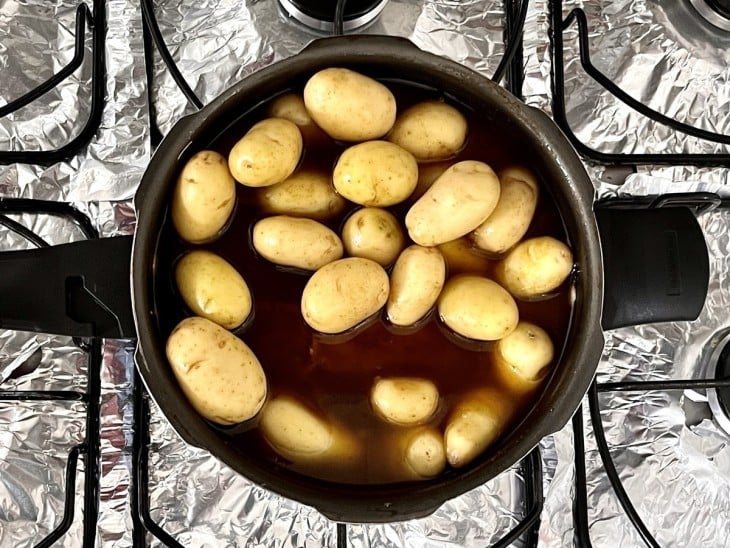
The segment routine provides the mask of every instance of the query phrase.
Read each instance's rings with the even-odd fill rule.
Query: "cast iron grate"
[[[84,441],[70,450],[66,464],[65,479],[65,497],[63,513],[57,525],[47,536],[36,543],[37,548],[51,547],[68,531],[74,520],[74,512],[77,507],[75,486],[78,460],[84,458],[83,524],[83,546],[95,546],[98,515],[100,460],[100,409],[102,352],[101,339],[73,340],[88,355],[87,392],[72,390],[0,390],[0,402],[47,401],[67,401],[82,402],[85,407],[86,434]],[[98,238],[98,233],[88,217],[69,204],[65,203],[37,200],[0,198],[0,226],[21,236],[37,247],[45,247],[49,245],[45,240],[20,223],[9,218],[7,214],[56,215],[76,224],[87,239]]]
[[[0,151],[0,164],[24,163],[28,164],[49,165],[66,160],[78,153],[81,148],[87,144],[100,127],[104,105],[105,72],[106,0],[93,0],[93,8],[82,2],[77,6],[75,22],[75,48],[74,55],[70,62],[50,78],[38,86],[0,108],[0,119],[30,104],[57,86],[81,66],[84,61],[85,51],[85,33],[87,26],[92,35],[91,107],[88,118],[78,135],[62,146],[56,149],[35,151],[12,150]]]

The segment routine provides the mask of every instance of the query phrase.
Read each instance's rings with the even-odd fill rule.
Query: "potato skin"
[[[532,221],[537,204],[538,196],[537,187],[523,181],[509,177],[504,177],[500,179],[501,187],[500,198],[494,210],[485,221],[471,233],[471,238],[479,249],[492,254],[502,254],[520,241],[527,231]]]
[[[449,276],[468,273],[475,274],[486,275],[490,273],[493,267],[493,261],[475,251],[474,247],[471,241],[468,237],[463,237],[446,242],[437,246],[444,257],[447,265]]]
[[[235,182],[230,172],[225,158],[215,151],[205,150],[196,154],[187,162],[179,176],[174,189],[171,206],[171,215],[174,227],[181,238],[189,243],[203,243],[211,240],[220,233],[232,214],[235,204]]]
[[[423,424],[429,420],[437,410],[439,402],[439,393],[437,388],[430,380],[418,378],[402,377],[377,378],[371,389],[370,399],[372,407],[376,414],[388,422],[398,425],[411,426]]]
[[[494,351],[495,365],[502,383],[510,387],[512,391],[519,393],[527,392],[539,386],[546,368],[552,361],[554,356],[554,346],[547,332],[535,324],[521,320],[513,332],[496,343]]]
[[[499,392],[490,388],[481,388],[472,391],[464,396],[453,408],[449,416],[444,434],[444,438],[447,460],[450,465],[457,468],[467,465],[478,456],[499,437],[510,419],[514,411],[513,404]]]
[[[450,162],[444,161],[442,162],[433,162],[421,164],[418,165],[419,173],[416,188],[409,198],[414,201],[415,201],[421,197],[432,185],[454,162]]]
[[[288,120],[301,128],[313,124],[314,122],[306,109],[302,95],[295,93],[287,93],[276,98],[271,104],[268,111],[270,117],[277,118],[282,118]]]
[[[225,425],[240,423],[252,418],[261,410],[267,395],[267,380],[258,359],[246,344],[228,331],[211,321],[200,317],[190,317],[181,321],[169,336],[166,345],[166,354],[179,385],[196,411],[208,420]]]
[[[391,132],[388,137],[390,141],[409,151],[418,161],[431,161],[448,159],[454,156],[463,148],[467,134],[467,122],[465,118],[456,108],[441,101],[425,101],[410,107],[398,116]]]
[[[388,88],[374,79],[348,69],[340,68],[328,68],[318,72],[309,79],[304,88],[304,100],[307,110],[318,126],[334,139],[353,142],[376,139],[386,134],[394,125],[396,114],[396,103],[395,98]]]
[[[425,246],[435,246],[463,236],[474,230],[492,213],[499,199],[500,188],[498,177],[486,163],[474,161],[462,161],[451,166],[438,178],[419,200],[412,205],[407,214],[405,221],[409,236],[415,243]]]
[[[443,436],[437,429],[430,427],[422,427],[403,432],[401,444],[405,467],[412,479],[425,479],[437,476],[444,470],[446,463],[446,457]]]
[[[345,198],[361,205],[368,206],[385,207],[394,205],[407,199],[415,189],[418,177],[418,164],[410,153],[388,141],[369,141],[352,146],[345,150],[337,161],[333,174],[333,182],[337,192]]]
[[[175,278],[178,289],[186,305],[197,315],[210,320],[227,329],[233,329],[244,323],[252,311],[252,301],[250,289],[238,271],[223,258],[211,252],[202,250],[195,250],[185,254],[178,262],[175,269]]]
[[[307,170],[302,170],[293,174],[281,183],[257,189],[258,202],[262,209],[268,213],[310,218],[319,221],[331,219],[342,212],[346,205],[345,200],[335,192],[329,176],[322,172]]]
[[[386,302],[389,291],[389,281],[386,271],[377,263],[368,259],[353,257],[338,260],[330,263],[319,269],[309,280],[304,289],[301,302],[301,311],[306,323],[319,332],[331,334],[341,333],[355,326],[377,312]]]
[[[342,239],[346,252],[351,256],[367,258],[375,261],[385,267],[390,266],[396,259],[404,246],[405,238],[403,231],[396,217],[386,210],[372,207],[365,207],[354,212],[344,223],[342,231]]]
[[[306,270],[315,270],[341,257],[343,253],[343,247],[339,237],[330,229],[324,225],[314,220],[280,215],[265,218],[257,222],[253,228],[253,247],[263,257],[271,262],[283,266],[289,266]]]
[[[517,327],[519,316],[517,305],[511,295],[497,283],[489,279],[472,275],[460,275],[448,280],[437,303],[439,314],[444,323],[455,332],[467,338],[483,341],[496,341],[508,335]]]
[[[386,307],[387,318],[392,324],[400,326],[409,326],[414,324],[426,315],[436,302],[444,285],[446,276],[446,266],[443,255],[437,248],[427,248],[414,244],[403,251],[398,258],[391,273],[390,286],[390,293]]]
[[[228,160],[230,172],[237,181],[245,186],[256,187],[263,187],[282,182],[293,173],[299,162],[303,147],[302,135],[298,127],[288,120],[281,118],[268,118],[257,123],[234,145],[229,154]]]
[[[513,248],[496,266],[494,273],[496,278],[511,294],[520,299],[533,299],[542,297],[559,287],[569,276],[573,268],[573,258],[571,250],[563,242],[548,236],[543,236],[525,240]]]

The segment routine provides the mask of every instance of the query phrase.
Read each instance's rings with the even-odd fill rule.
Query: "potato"
[[[384,209],[369,207],[365,207],[355,212],[345,221],[342,232],[342,238],[345,249],[349,255],[371,259],[385,267],[393,263],[405,244],[405,237],[402,229],[396,217]]]
[[[463,237],[438,245],[438,248],[444,257],[448,268],[448,275],[468,273],[485,275],[489,273],[493,266],[492,261],[475,251],[471,240],[466,237]]]
[[[446,274],[446,266],[443,255],[438,249],[412,245],[402,252],[398,258],[391,274],[390,285],[390,293],[386,307],[387,318],[393,325],[406,326],[412,325],[425,316],[435,304],[444,285]]]
[[[265,218],[257,222],[253,228],[253,247],[264,258],[278,265],[295,267],[307,270],[315,270],[341,257],[343,253],[342,243],[337,234],[324,225],[313,220],[280,215]]]
[[[438,388],[428,379],[400,377],[378,378],[371,388],[370,400],[373,410],[381,417],[387,421],[395,424],[411,426],[425,423],[431,418],[438,408],[439,400]]]
[[[345,258],[330,263],[319,269],[309,280],[304,289],[301,302],[301,309],[305,322],[319,332],[333,334],[343,332],[357,325],[377,312],[386,302],[389,291],[389,283],[387,273],[379,264],[371,260],[362,258]]]
[[[486,252],[494,254],[502,254],[521,240],[529,228],[536,208],[538,196],[537,185],[509,177],[502,176],[500,180],[501,184],[500,198],[494,210],[487,219],[472,232],[471,237],[478,248]]]
[[[315,123],[307,111],[302,96],[296,93],[287,93],[276,98],[271,104],[268,111],[270,117],[286,119],[301,128]]]
[[[515,179],[526,183],[532,187],[537,193],[539,188],[538,182],[536,176],[527,168],[520,166],[511,166],[500,171],[499,175],[500,181],[508,179]]]
[[[295,124],[282,118],[268,118],[257,123],[234,145],[230,152],[228,160],[230,172],[236,180],[246,186],[255,187],[263,187],[282,182],[293,173],[299,162],[303,147],[301,132]]]
[[[493,389],[484,388],[475,390],[465,395],[462,400],[455,405],[449,416],[444,434],[446,457],[449,464],[456,468],[464,466],[473,460],[498,438],[509,421],[514,411],[513,404],[502,394]]]
[[[373,79],[348,69],[340,68],[328,68],[318,72],[309,79],[304,88],[304,102],[307,110],[318,126],[334,139],[353,142],[376,139],[386,134],[393,126],[396,114],[396,104],[394,96],[387,87]]]
[[[346,203],[344,199],[336,193],[328,175],[324,173],[310,170],[303,170],[295,173],[280,183],[263,188],[257,189],[258,201],[262,209],[267,212],[277,214],[283,214],[298,217],[305,217],[320,221],[327,220],[339,214],[344,210]]]
[[[467,134],[467,122],[463,115],[455,108],[441,101],[425,101],[408,108],[398,116],[391,132],[388,137],[390,141],[409,151],[419,161],[443,160],[454,156],[463,148]]]
[[[519,315],[517,306],[511,295],[497,283],[489,279],[472,275],[460,275],[448,280],[438,301],[438,312],[443,322],[456,333],[468,338],[483,341],[496,341],[508,335],[517,327]]]
[[[175,270],[175,278],[178,289],[186,305],[197,315],[212,321],[227,329],[232,329],[244,323],[252,310],[252,299],[248,285],[236,269],[221,257],[208,251],[194,250],[184,255],[177,264]]]
[[[259,426],[267,442],[281,455],[295,463],[307,463],[319,461],[350,459],[355,457],[361,450],[355,437],[343,428],[318,415],[291,396],[281,395],[270,400],[263,409]]]
[[[407,213],[405,221],[409,235],[414,242],[424,246],[434,246],[466,235],[482,223],[493,211],[499,199],[500,190],[499,181],[493,170],[485,163],[474,161],[464,161],[455,164],[446,170],[433,184],[419,200],[414,203]]]
[[[369,141],[348,148],[342,153],[335,166],[333,176],[334,185],[338,193],[350,200],[361,205],[384,207],[400,203],[409,197],[415,188],[418,177],[418,165],[412,155],[398,146],[386,141]]]
[[[495,348],[495,362],[501,381],[508,386],[515,392],[524,392],[529,391],[539,386],[548,365],[552,362],[554,355],[554,347],[549,335],[541,328],[534,324],[521,320],[514,331],[496,343]]]
[[[434,477],[442,472],[446,464],[446,457],[443,436],[439,431],[431,427],[422,427],[406,431],[402,436],[400,445],[408,479],[424,479]]]
[[[416,200],[422,196],[432,185],[454,162],[432,162],[434,163],[418,164],[419,173],[416,188],[410,196],[411,200]]]
[[[573,256],[568,246],[553,237],[544,236],[525,240],[513,248],[496,266],[494,274],[496,279],[514,296],[521,299],[533,299],[542,297],[555,289],[565,281],[573,269]]]
[[[202,243],[210,240],[217,236],[226,224],[234,209],[236,188],[225,158],[215,151],[204,150],[196,154],[187,162],[179,176],[173,192],[171,208],[172,221],[179,236],[190,243]]]
[[[208,420],[225,425],[240,423],[252,418],[261,410],[267,395],[267,380],[258,359],[246,344],[228,331],[211,321],[201,317],[190,317],[181,321],[170,334],[166,344],[166,354],[180,387],[196,411]]]

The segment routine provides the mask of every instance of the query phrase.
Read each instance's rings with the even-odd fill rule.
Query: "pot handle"
[[[129,236],[93,239],[35,249],[0,252],[0,328],[5,329],[40,332],[79,337],[95,337],[128,339],[136,337],[131,298],[130,263],[133,237]]]
[[[604,268],[604,299],[602,325],[604,330],[627,326],[661,322],[695,320],[699,315],[705,303],[709,281],[709,260],[706,242],[696,216],[719,205],[719,197],[708,192],[639,198],[611,199],[595,204],[595,213],[601,239]]]
[[[365,34],[359,35],[345,34],[347,35],[326,37],[314,39],[303,48],[300,53],[310,53],[325,49],[329,50],[338,47],[337,42],[356,42],[360,40],[366,40],[368,43],[368,48],[372,48],[376,39],[380,40],[383,46],[387,48],[405,47],[421,51],[410,39],[398,36],[382,35],[371,35]]]

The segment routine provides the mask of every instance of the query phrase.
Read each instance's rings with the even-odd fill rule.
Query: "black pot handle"
[[[337,43],[350,42],[356,42],[360,40],[367,41],[368,49],[372,49],[375,39],[382,40],[382,45],[388,48],[403,47],[420,50],[410,39],[404,37],[387,35],[349,34],[348,35],[334,36],[320,38],[313,40],[302,49],[300,53],[316,51],[323,49],[337,48]]]
[[[673,321],[696,320],[705,304],[709,281],[709,260],[706,242],[696,216],[719,205],[719,198],[710,192],[618,199],[609,199],[595,204],[595,214],[601,238],[604,267],[604,300],[602,322],[604,330],[633,325]]]
[[[111,238],[93,239],[41,248],[0,253],[0,328],[5,329],[40,332],[79,337],[97,337],[123,339],[136,338],[136,333],[132,310],[130,280],[130,264],[133,236]]]

